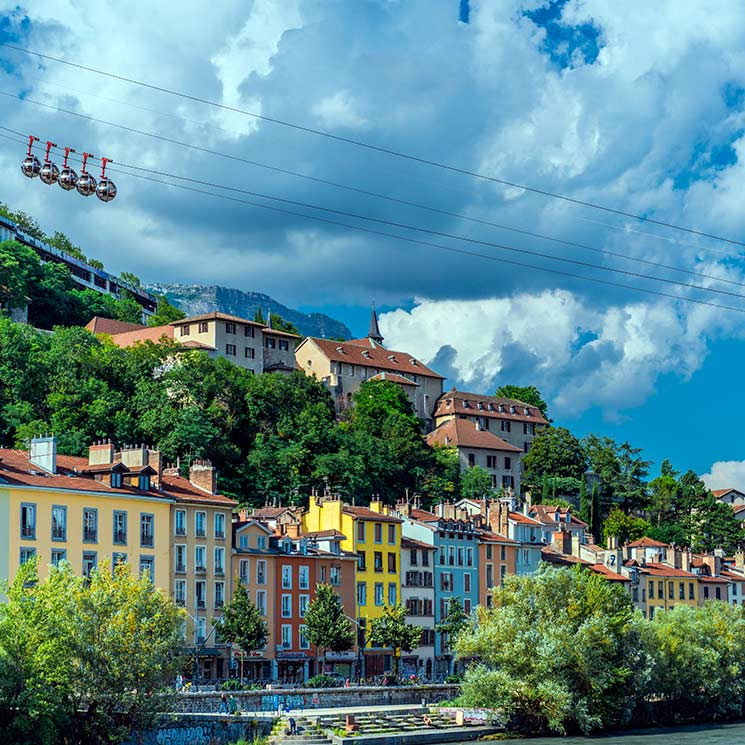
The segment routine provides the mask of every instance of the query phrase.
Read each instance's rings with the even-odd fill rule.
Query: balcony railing
[[[186,565],[182,563],[178,563],[175,568],[175,572],[181,574],[186,573]]]
[[[115,544],[127,544],[127,535],[126,531],[120,531],[115,531],[113,536],[113,540]]]
[[[223,575],[224,573],[224,567],[220,565],[216,565],[215,568],[214,573],[217,575]]]
[[[206,567],[203,565],[198,565],[195,567],[195,571],[198,573],[206,573]]]
[[[201,609],[205,609],[206,607],[206,603],[204,599],[197,598],[196,603],[196,608]]]
[[[93,528],[84,528],[83,533],[83,540],[86,542],[97,542],[97,529]]]
[[[154,538],[152,534],[148,532],[141,532],[141,536],[140,541],[142,547],[153,547],[154,543]]]

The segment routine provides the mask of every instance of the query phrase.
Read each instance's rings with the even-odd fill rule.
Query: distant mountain
[[[189,316],[218,311],[253,320],[256,311],[260,308],[265,318],[268,310],[293,323],[303,335],[325,338],[351,338],[351,331],[345,324],[324,314],[318,313],[306,314],[287,307],[265,294],[256,292],[250,292],[219,286],[209,286],[163,283],[157,283],[146,286],[149,291],[164,295]]]

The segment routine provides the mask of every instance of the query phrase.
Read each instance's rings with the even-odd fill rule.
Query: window
[[[36,549],[33,547],[20,547],[20,566],[27,562],[33,559],[36,555]]]
[[[174,531],[177,536],[186,536],[186,511],[180,509],[175,511],[175,526]]]
[[[154,543],[154,514],[141,513],[140,518],[140,545],[143,547],[153,547]]]
[[[208,331],[208,323],[206,322],[199,322],[199,332],[200,334],[209,332]]]
[[[292,567],[289,565],[283,565],[281,570],[282,584],[282,589],[292,589]]]
[[[440,584],[440,589],[443,591],[453,591],[453,584],[452,573],[448,572],[442,572],[440,576],[441,581]]]
[[[502,561],[506,561],[506,548],[503,544],[500,548],[500,560]]]
[[[186,336],[190,335],[190,326],[189,324],[185,324],[180,327],[180,335],[182,336]]]
[[[658,581],[657,594],[658,598],[662,600],[663,598],[664,600],[664,592],[663,581]]]
[[[448,550],[448,562],[449,566],[454,566],[455,564],[455,547],[449,545]]]
[[[396,573],[396,553],[388,553],[388,573]]]
[[[447,565],[446,564],[446,549],[444,546],[440,546],[439,553],[439,562],[441,566]]]
[[[366,582],[357,582],[357,605],[362,606],[366,605]]]
[[[225,568],[225,547],[214,547],[214,570],[215,574],[220,575],[224,574]]]
[[[225,600],[225,590],[224,592],[225,583],[222,581],[215,581],[214,586],[214,605],[215,609],[219,609],[223,607]]]
[[[418,564],[418,553],[416,549],[411,549],[409,552],[410,560],[410,565],[413,566],[417,566]]]
[[[504,466],[505,470],[511,470],[511,457],[505,457],[505,464]]]
[[[123,564],[127,564],[127,554],[120,552],[112,552],[112,576],[114,576],[116,572],[117,567]]]
[[[464,550],[462,547],[458,547],[457,550],[457,565],[459,566],[463,566],[464,564]]]
[[[309,566],[299,566],[299,583],[298,585],[299,589],[309,589]]]
[[[197,580],[195,583],[195,601],[197,609],[206,609],[206,580]]]
[[[174,586],[174,599],[176,604],[182,607],[186,605],[186,580],[182,579],[176,579]]]
[[[357,551],[357,562],[359,571],[366,571],[366,551]]]
[[[718,585],[715,589],[715,597],[717,600],[721,600],[721,589]]]
[[[266,546],[266,536],[257,536],[257,548],[260,550],[265,550]]]
[[[365,529],[366,523],[362,521],[358,521],[357,526],[357,540],[360,542],[365,542]]]
[[[288,351],[288,341],[286,340],[279,340],[279,349],[282,351]]]
[[[249,546],[249,537],[246,535],[240,535],[239,538],[239,548],[243,549],[247,549]]]
[[[336,566],[332,566],[330,569],[330,584],[333,586],[339,586],[341,583],[341,571],[340,567]]]
[[[668,586],[668,596],[670,600],[674,599],[674,583],[671,581],[669,581]]]
[[[90,551],[83,552],[82,565],[82,572],[84,577],[90,577],[92,572],[97,568],[97,553]]]
[[[424,567],[428,567],[429,565],[429,550],[423,550],[422,553],[422,566]]]
[[[376,606],[384,606],[384,587],[383,583],[375,583],[374,590],[374,601]]]
[[[375,523],[374,528],[374,543],[382,543],[382,524],[378,523]]]
[[[287,618],[292,617],[292,594],[282,594],[281,599],[281,614],[283,618]]]
[[[322,565],[320,568],[320,581],[321,583],[325,583],[326,579],[326,566]]]
[[[475,466],[475,454],[469,452],[468,457],[468,466],[471,467]]]
[[[511,422],[508,420],[500,420],[501,427],[501,431],[506,432],[510,432],[511,430]]]
[[[304,624],[299,627],[299,645],[300,649],[305,650],[309,649],[310,645],[307,636],[307,628]]]
[[[467,615],[470,615],[471,611],[471,600],[467,598],[464,601],[463,607],[464,611]]]
[[[265,347],[271,349],[275,349],[276,347],[276,342],[275,338],[265,337],[264,341],[265,345]]]
[[[530,442],[528,441],[524,441],[523,446],[524,453],[528,453],[530,449]]]
[[[154,585],[154,558],[149,556],[141,556],[139,566],[139,572],[141,576],[143,572],[147,573],[150,583]]]
[[[486,460],[486,462],[487,468],[494,469],[498,468],[497,463],[497,457],[492,455],[487,455]]]
[[[528,434],[530,435],[535,434],[535,423],[526,423],[528,422],[524,423],[524,434]]]
[[[486,559],[488,560],[492,560],[492,553],[493,553],[491,544],[486,544],[485,552],[486,554]]]
[[[92,508],[84,508],[83,513],[83,542],[96,543],[97,541],[97,510]]]
[[[195,571],[200,572],[206,572],[206,547],[202,545],[203,546],[195,546]]]
[[[685,597],[685,585],[682,581],[679,584],[679,599],[684,601]]]
[[[244,350],[244,357],[248,359],[255,359],[255,349],[250,347],[245,347]]]
[[[649,597],[650,599],[654,599],[654,583],[653,581],[649,581]]]
[[[310,596],[306,594],[301,594],[299,597],[299,605],[298,612],[300,617],[303,618],[305,617],[308,607],[310,603]]]
[[[266,560],[260,560],[256,562],[256,581],[257,585],[262,585],[266,584]]]
[[[504,565],[500,565],[500,583],[503,587],[504,582],[507,572],[507,567]]]
[[[470,593],[471,591],[471,577],[470,573],[465,573],[463,578],[464,580],[464,592],[466,593]]]
[[[236,324],[232,322],[227,322],[225,325],[225,330],[226,334],[236,334]]]
[[[122,474],[118,472],[112,472],[110,477],[111,481],[111,486],[114,488],[122,488]]]
[[[63,506],[55,506],[52,507],[52,515],[51,536],[53,541],[66,541],[66,534],[67,522],[66,518],[67,512],[67,508]]]
[[[66,560],[66,549],[52,549],[51,554],[51,562],[52,566],[58,567],[61,562]]]
[[[388,583],[388,605],[392,607],[397,604],[397,585],[394,583]]]
[[[225,352],[227,356],[236,356],[236,345],[232,344],[226,344],[226,352]]]
[[[225,539],[225,532],[226,518],[224,513],[215,513],[214,518],[214,537],[217,539]]]
[[[709,588],[708,586],[704,586],[704,598],[707,599],[709,598]]]
[[[150,487],[150,475],[140,475],[138,479],[138,489],[142,491],[149,491]]]
[[[694,584],[693,582],[689,582],[689,599],[693,600],[694,598],[695,600],[695,593]]]
[[[245,583],[249,582],[250,574],[250,559],[240,559],[239,564],[239,578],[240,582]]]
[[[292,645],[292,626],[287,624],[283,624],[281,628],[281,644],[284,649],[290,649]]]
[[[383,572],[383,567],[382,552],[374,552],[374,572]]]
[[[266,615],[266,591],[262,590],[256,591],[256,605],[262,615]]]
[[[195,537],[205,537],[206,533],[206,512],[199,511],[195,513]]]
[[[36,538],[36,504],[23,503],[21,504],[20,525],[20,533],[21,539],[28,540],[32,540]]]
[[[175,573],[186,573],[186,554],[187,548],[185,544],[175,544]]]
[[[255,330],[253,326],[245,326],[244,329],[244,336],[247,337],[254,338],[255,336]]]
[[[204,643],[206,639],[206,618],[201,617],[196,619],[195,630],[195,643],[200,644]]]
[[[502,486],[505,488],[514,489],[514,478],[512,475],[508,475],[502,474]]]
[[[493,579],[493,565],[489,564],[486,567],[486,588],[489,589],[494,586]]]

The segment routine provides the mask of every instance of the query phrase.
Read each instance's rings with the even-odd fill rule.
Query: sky
[[[745,314],[717,306],[745,309],[743,259],[745,235],[745,4],[700,0],[610,3],[604,0],[226,0],[209,9],[199,2],[111,3],[38,0],[3,5],[0,40],[246,111],[506,181],[731,239],[729,243],[417,162],[0,47],[0,120],[1,126],[114,159],[110,174],[120,188],[116,201],[105,204],[22,178],[18,167],[25,150],[18,137],[0,128],[1,201],[34,215],[48,231],[61,230],[113,272],[132,271],[144,280],[226,285],[268,293],[286,305],[329,313],[363,335],[374,299],[387,345],[428,361],[461,389],[488,393],[503,382],[539,386],[556,421],[580,435],[598,431],[641,448],[655,470],[663,458],[703,474],[711,487],[745,486],[745,448],[736,413],[745,407],[740,371],[745,363]],[[260,196],[192,184],[226,199],[136,177],[131,165],[251,192]]]

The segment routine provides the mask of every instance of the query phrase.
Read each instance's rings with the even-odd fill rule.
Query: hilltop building
[[[157,311],[157,298],[147,291],[65,252],[25,232],[14,221],[0,215],[0,241],[14,240],[31,248],[36,252],[43,263],[52,262],[64,265],[69,269],[73,280],[82,288],[88,289],[120,299],[123,290],[129,293],[142,308],[143,322]]]
[[[377,379],[388,380],[402,386],[411,402],[418,417],[424,421],[427,428],[431,428],[434,403],[442,393],[443,377],[408,353],[388,349],[383,346],[383,338],[379,330],[376,313],[373,308],[370,327],[367,338],[344,341],[337,341],[308,337],[299,344],[295,353],[295,360],[298,368],[324,382],[333,395],[338,413],[352,405],[352,398],[364,381]]]

